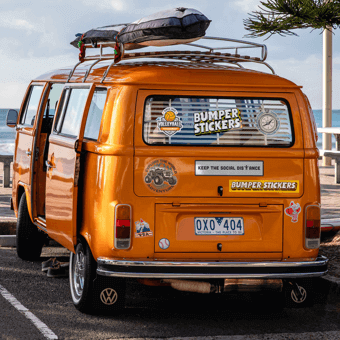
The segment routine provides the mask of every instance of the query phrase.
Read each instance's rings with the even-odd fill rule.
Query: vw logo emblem
[[[105,288],[100,294],[100,298],[103,303],[107,305],[112,305],[117,301],[118,295],[116,291],[114,289],[110,288]]]

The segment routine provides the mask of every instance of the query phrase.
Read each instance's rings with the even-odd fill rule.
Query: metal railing
[[[212,37],[201,37],[200,44],[196,43],[188,43],[176,46],[186,46],[192,48],[192,50],[168,50],[141,52],[125,52],[123,45],[120,45],[121,53],[121,61],[127,60],[147,58],[158,59],[179,60],[194,63],[203,63],[207,65],[212,64],[228,64],[241,68],[245,68],[239,63],[252,63],[261,64],[267,67],[275,75],[275,71],[271,66],[265,62],[267,55],[267,49],[266,45],[240,40],[226,38]],[[70,72],[67,82],[69,82],[78,66],[83,63],[89,61],[95,61],[88,66],[82,82],[85,82],[92,69],[98,62],[112,60],[103,75],[101,82],[104,82],[105,78],[112,67],[116,63],[115,58],[116,54],[105,54],[103,51],[104,48],[114,48],[117,43],[111,42],[102,42],[94,46],[90,44],[85,44],[85,54],[87,49],[99,48],[99,54],[85,56],[82,61],[78,62]],[[245,49],[253,49],[259,52],[260,56],[239,55],[240,51]],[[219,43],[221,42],[226,44],[223,46],[213,46],[213,43]],[[234,53],[221,53],[222,50],[234,51]]]

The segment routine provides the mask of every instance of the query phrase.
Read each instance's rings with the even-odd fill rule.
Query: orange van
[[[164,50],[124,54],[120,62],[115,61],[115,54],[103,54],[104,44],[99,45],[100,54],[87,56],[73,68],[65,68],[40,76],[29,85],[19,113],[9,111],[7,124],[17,129],[15,148],[12,204],[17,216],[17,254],[24,260],[38,260],[47,237],[55,240],[70,251],[70,287],[74,305],[81,311],[90,313],[94,310],[115,311],[124,305],[126,278],[134,278],[145,285],[164,285],[185,291],[201,293],[220,293],[235,290],[267,289],[283,291],[288,304],[300,306],[308,303],[312,295],[313,278],[327,273],[327,258],[318,255],[320,240],[320,191],[316,141],[317,136],[313,113],[306,97],[297,85],[276,75],[243,67],[257,64],[273,70],[265,61],[266,46],[232,40],[236,46],[234,54],[214,49],[180,51]],[[260,49],[261,57],[239,55],[240,45]],[[231,44],[227,39],[218,39],[219,43]]]

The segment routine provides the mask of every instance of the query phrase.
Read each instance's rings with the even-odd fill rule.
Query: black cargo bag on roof
[[[103,27],[103,28],[92,29],[83,34],[83,39],[82,40],[84,44],[91,44],[95,46],[96,46],[97,43],[102,42],[115,42],[117,37],[118,31],[113,29],[112,27],[110,28]],[[70,43],[73,46],[77,48],[79,47],[78,44],[81,39],[82,35],[82,34],[77,34],[77,36],[75,40]]]
[[[182,8],[176,8],[170,10],[162,11],[146,17],[132,23],[128,25],[119,32],[118,37],[118,42],[124,44],[135,43],[150,46],[164,46],[184,43],[197,40],[205,35],[205,32],[211,21],[204,15],[200,12],[194,9]]]

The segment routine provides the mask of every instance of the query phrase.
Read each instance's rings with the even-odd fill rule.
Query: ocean
[[[10,128],[6,126],[6,116],[8,109],[0,109],[0,154],[14,154],[15,128]],[[340,127],[340,110],[332,110],[332,126]],[[322,110],[313,110],[314,116],[316,121],[317,127],[322,127]],[[317,145],[320,148],[322,148],[322,137],[320,133]],[[333,136],[332,144],[332,148],[335,149],[335,140]]]
[[[6,122],[6,118],[8,109],[0,109],[0,155],[13,154],[14,154],[14,147],[15,135],[16,131],[15,128],[11,128],[7,127]],[[19,111],[18,108],[17,111]]]

